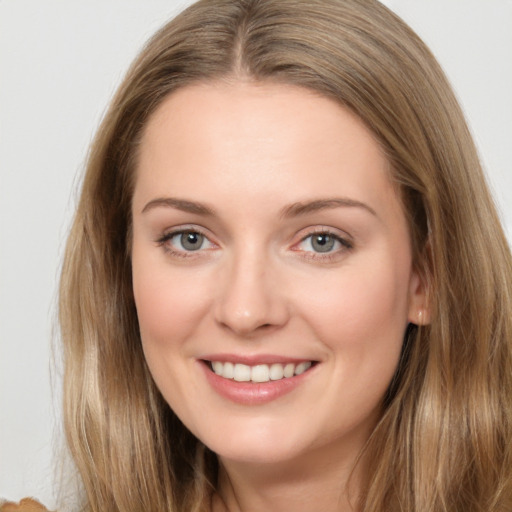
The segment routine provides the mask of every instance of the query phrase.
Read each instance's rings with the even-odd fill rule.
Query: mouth
[[[280,363],[248,365],[239,363],[234,363],[227,361],[215,361],[203,360],[207,367],[218,376],[228,380],[232,380],[238,382],[243,382],[259,384],[274,381],[286,380],[301,375],[309,370],[318,363],[316,361],[302,361],[298,363],[290,362],[284,364]]]

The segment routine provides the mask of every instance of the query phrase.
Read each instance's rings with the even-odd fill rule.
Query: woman
[[[512,267],[510,253],[459,106],[433,56],[403,22],[376,1],[210,0],[197,2],[156,34],[136,61],[114,99],[92,148],[75,219],[68,243],[61,284],[60,316],[65,352],[65,418],[68,443],[83,483],[86,510],[176,510],[503,511],[512,509],[511,296]]]

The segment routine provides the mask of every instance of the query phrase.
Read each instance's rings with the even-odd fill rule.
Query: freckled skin
[[[133,202],[133,285],[145,356],[160,391],[188,428],[228,464],[290,464],[310,454],[346,465],[358,453],[378,418],[380,402],[395,371],[407,323],[415,320],[424,299],[419,277],[412,271],[410,242],[405,217],[389,177],[388,164],[371,134],[358,118],[331,100],[294,86],[246,83],[190,85],[169,96],[150,119],[142,141]],[[307,380],[293,391],[270,403],[253,407],[234,403],[218,395],[208,384],[198,358],[211,353],[272,354],[318,361]],[[359,207],[328,208],[288,218],[279,213],[290,204],[334,197],[350,198],[368,205],[376,214]],[[141,213],[147,203],[163,196],[207,204],[215,213],[207,216],[162,206]],[[337,244],[331,253],[317,255],[305,237],[322,229],[351,241],[351,249]],[[201,249],[187,252],[179,245],[179,237],[159,243],[164,233],[181,228],[195,229],[207,237]]]

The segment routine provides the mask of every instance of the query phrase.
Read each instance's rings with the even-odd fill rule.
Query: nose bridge
[[[271,257],[263,247],[253,243],[247,243],[235,249],[227,260],[222,275],[223,282],[219,288],[219,294],[217,308],[217,321],[237,334],[247,336],[262,328],[278,327],[286,322],[287,316],[287,308],[285,299],[276,281],[277,273]]]

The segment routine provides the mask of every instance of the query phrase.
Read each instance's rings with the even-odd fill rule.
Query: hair
[[[160,395],[145,364],[131,284],[131,205],[140,139],[149,118],[167,96],[188,84],[226,80],[282,83],[303,87],[339,102],[362,119],[383,149],[390,163],[390,178],[396,183],[410,230],[414,263],[428,289],[431,322],[425,327],[409,326],[397,372],[384,399],[382,416],[363,451],[369,464],[357,509],[366,512],[420,511],[425,512],[502,512],[512,510],[512,266],[511,254],[480,166],[478,156],[460,108],[441,69],[427,47],[404,22],[376,0],[200,0],[162,28],[141,51],[116,94],[91,147],[74,222],[67,243],[60,288],[60,320],[64,350],[64,417],[67,441],[85,490],[85,511],[175,511],[209,510],[209,497],[216,484],[216,458],[186,429]]]

